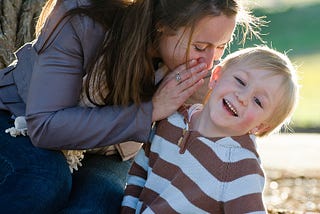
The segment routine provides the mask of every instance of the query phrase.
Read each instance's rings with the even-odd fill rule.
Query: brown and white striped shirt
[[[247,135],[234,137],[208,138],[201,136],[198,132],[186,130],[187,125],[184,121],[184,117],[179,113],[175,113],[168,118],[159,122],[156,133],[151,144],[145,144],[136,157],[130,171],[122,207],[122,213],[197,213],[266,213],[262,198],[265,179],[259,156],[255,148],[254,136]]]

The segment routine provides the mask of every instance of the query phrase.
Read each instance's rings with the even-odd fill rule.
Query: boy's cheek
[[[249,127],[256,123],[257,123],[256,120],[256,116],[253,114],[248,114],[243,120],[241,124],[242,125],[245,127]]]

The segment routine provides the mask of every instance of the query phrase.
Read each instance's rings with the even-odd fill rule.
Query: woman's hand
[[[154,95],[152,100],[153,104],[153,108],[152,121],[157,121],[166,118],[179,108],[204,82],[203,78],[208,74],[207,65],[204,63],[200,63],[195,60],[191,60],[190,62],[180,65],[176,69],[172,71],[164,78],[159,87]]]

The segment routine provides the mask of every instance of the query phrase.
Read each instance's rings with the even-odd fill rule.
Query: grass
[[[313,54],[301,56],[297,57],[293,59],[299,67],[297,68],[300,72],[300,80],[301,88],[300,99],[298,107],[294,115],[293,120],[294,124],[293,125],[301,128],[306,127],[314,128],[316,127],[320,127],[320,101],[319,97],[320,89],[319,85],[320,81],[320,53],[316,53],[318,54]]]
[[[261,3],[268,2],[269,5],[254,9],[255,16],[266,16],[265,20],[269,22],[267,27],[262,28],[262,37],[267,45],[281,52],[285,52],[298,67],[301,87],[300,99],[298,107],[293,117],[293,130],[301,130],[312,129],[319,133],[320,127],[320,100],[318,94],[320,91],[319,82],[320,84],[320,44],[319,40],[320,30],[320,19],[317,18],[320,12],[320,0],[296,1],[283,0],[281,1],[275,1],[276,7],[269,6],[272,1],[261,1]],[[262,43],[256,39],[247,41],[245,47]],[[229,50],[233,51],[241,47],[235,41]]]
[[[267,8],[271,9],[273,11],[278,10],[282,10],[283,8],[292,7],[298,7],[312,4],[319,3],[320,3],[320,0],[279,0],[257,0],[253,1],[249,1],[249,5],[250,4],[257,8]]]
[[[262,29],[263,38],[267,43],[269,45],[275,48],[280,51],[290,51],[290,55],[296,55],[307,54],[311,52],[318,52],[320,49],[319,37],[320,29],[320,19],[314,17],[318,17],[320,10],[320,3],[313,5],[308,5],[304,7],[288,7],[285,11],[277,12],[273,12],[269,9],[264,10],[262,9],[256,10],[255,12],[257,16],[261,16],[266,15],[265,20],[269,22],[268,27]]]
[[[267,45],[276,49],[282,52],[289,52],[289,55],[302,55],[316,52],[320,53],[320,44],[319,40],[320,28],[320,19],[317,18],[320,12],[320,0],[318,0],[316,4],[307,4],[304,6],[300,5],[295,7],[291,6],[282,7],[282,11],[278,7],[274,8],[260,8],[254,9],[254,15],[260,17],[265,16],[264,20],[268,22],[267,27],[262,27],[261,32],[261,36]],[[247,39],[247,42],[245,46],[250,46],[256,44],[261,44],[261,41],[254,39]],[[235,40],[231,48],[236,49],[240,47]]]

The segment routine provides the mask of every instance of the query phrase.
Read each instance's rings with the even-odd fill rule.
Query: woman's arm
[[[39,147],[55,149],[83,149],[95,147],[99,147],[122,142],[128,140],[132,140],[140,142],[147,142],[149,130],[150,131],[152,111],[152,102],[143,103],[139,106],[133,105],[126,107],[109,106],[92,108],[81,107],[78,105],[82,84],[82,79],[85,74],[85,66],[87,62],[97,50],[105,34],[97,34],[99,25],[87,17],[83,16],[77,16],[71,19],[81,18],[81,26],[76,26],[71,23],[71,20],[65,23],[56,36],[50,43],[36,58],[30,85],[26,111],[28,126],[28,132],[34,144]],[[41,41],[41,34],[38,41]]]
[[[86,16],[79,15],[61,22],[56,29],[54,24],[62,17],[66,10],[62,4],[56,7],[34,46],[38,52],[35,62],[29,90],[26,113],[30,138],[36,146],[54,149],[84,149],[104,146],[130,140],[141,142],[147,141],[152,121],[156,121],[164,118],[171,114],[183,104],[189,96],[193,94],[203,83],[202,79],[207,73],[205,66],[195,62],[190,64],[192,68],[186,69],[186,65],[181,65],[169,74],[167,76],[159,87],[151,102],[147,102],[140,105],[132,105],[125,107],[111,106],[88,108],[78,106],[82,83],[82,79],[86,73],[86,68],[101,44],[104,36],[101,26]],[[174,78],[177,73],[181,73],[182,81],[178,83]],[[64,4],[73,4],[75,1],[64,1]],[[49,32],[54,32],[48,41]]]

